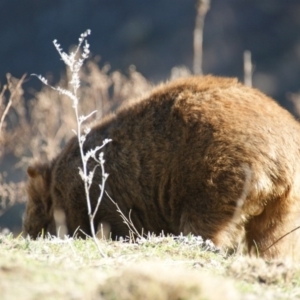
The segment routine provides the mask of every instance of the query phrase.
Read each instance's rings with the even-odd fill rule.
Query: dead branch
[[[203,46],[203,33],[205,16],[210,8],[210,0],[198,0],[197,3],[197,13],[195,26],[194,33],[194,55],[193,70],[194,74],[201,75],[203,74],[202,66]]]

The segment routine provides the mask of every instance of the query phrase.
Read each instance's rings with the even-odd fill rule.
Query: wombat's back
[[[290,227],[290,212],[298,209],[299,185],[299,126],[292,116],[271,99],[254,89],[245,86],[232,79],[205,76],[182,79],[158,87],[147,97],[103,120],[94,126],[85,143],[86,150],[101,144],[103,139],[109,138],[113,141],[104,147],[105,168],[109,176],[106,187],[107,191],[126,216],[132,209],[132,219],[138,231],[161,233],[191,233],[212,239],[218,245],[229,244],[240,229],[246,227],[249,246],[254,238],[258,247],[262,250]],[[55,205],[60,206],[66,211],[68,226],[71,233],[80,225],[88,234],[89,229],[83,185],[78,174],[78,168],[81,163],[76,139],[72,139],[54,163],[52,192]],[[95,222],[106,222],[110,224],[113,236],[128,235],[128,229],[116,211],[116,206],[105,196]],[[94,204],[100,191],[96,183],[91,190],[92,200]],[[246,196],[242,204],[238,202],[244,192]],[[100,173],[96,176],[96,181],[100,181]],[[247,189],[245,183],[248,179],[250,183]]]

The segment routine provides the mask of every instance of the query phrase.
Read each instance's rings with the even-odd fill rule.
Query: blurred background
[[[60,82],[63,86],[68,81],[65,67],[52,43],[56,38],[65,51],[77,43],[79,34],[90,28],[93,34],[88,38],[93,58],[82,75],[88,89],[81,92],[88,98],[97,100],[101,94],[101,107],[106,112],[119,106],[121,102],[133,95],[137,96],[152,85],[170,78],[171,70],[181,65],[192,72],[194,55],[193,38],[196,16],[196,0],[59,0],[0,0],[0,79],[2,92],[7,81],[6,73],[20,79],[23,74],[35,73],[44,75],[54,84]],[[243,54],[245,50],[251,51],[253,67],[253,86],[273,97],[296,116],[300,116],[300,99],[298,94],[300,90],[300,0],[211,0],[210,7],[205,19],[203,42],[203,73],[225,76],[234,76],[244,81]],[[0,216],[0,229],[7,228],[16,232],[20,231],[21,218],[24,208],[24,183],[26,166],[34,156],[51,158],[71,135],[62,133],[57,144],[57,130],[68,122],[64,108],[53,109],[53,104],[61,101],[60,96],[55,96],[45,89],[36,77],[26,76],[21,89],[16,78],[9,78],[11,89],[4,92],[1,115],[14,90],[19,100],[7,116],[0,148],[0,199],[2,199],[2,212]],[[42,130],[39,125],[45,121],[45,115],[49,115],[49,124]],[[121,81],[123,89],[118,92],[116,87]],[[58,123],[52,124],[54,119],[58,119]],[[115,87],[111,93],[111,86]]]

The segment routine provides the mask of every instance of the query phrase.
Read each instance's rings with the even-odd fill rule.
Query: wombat
[[[177,80],[158,86],[148,96],[120,109],[116,114],[109,115],[92,126],[84,144],[85,152],[101,144],[104,139],[113,139],[103,149],[106,171],[109,175],[104,189],[118,205],[123,214],[128,217],[130,211],[133,224],[140,233],[188,234],[199,235],[206,239],[211,239],[215,245],[221,248],[232,247],[243,235],[250,252],[255,246],[255,251],[268,258],[284,256],[291,252],[291,243],[298,241],[293,234],[276,242],[281,237],[299,225],[300,169],[300,126],[293,116],[274,101],[257,90],[243,85],[235,79],[210,76],[195,77]],[[53,232],[53,211],[58,208],[65,213],[67,229],[71,236],[79,228],[88,235],[91,233],[83,182],[78,171],[82,164],[77,137],[73,137],[58,156],[50,163],[38,163],[28,168],[29,181],[27,189],[28,199],[23,230],[35,239],[42,230]],[[105,193],[94,221],[96,228],[99,223],[109,223],[112,239],[128,236],[128,229],[113,203]],[[100,192],[101,170],[98,166],[90,192],[91,203],[94,210]],[[88,166],[90,170],[96,166],[91,160]]]

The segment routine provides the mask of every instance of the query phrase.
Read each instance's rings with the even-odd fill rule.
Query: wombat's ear
[[[38,176],[42,176],[43,178],[47,180],[49,176],[50,172],[50,165],[46,163],[44,164],[38,164],[40,163],[33,165],[28,167],[27,169],[27,173],[29,177],[34,178]]]
[[[29,166],[27,169],[27,174],[31,177],[33,178],[39,175],[40,174],[38,168],[37,168],[33,166]]]

